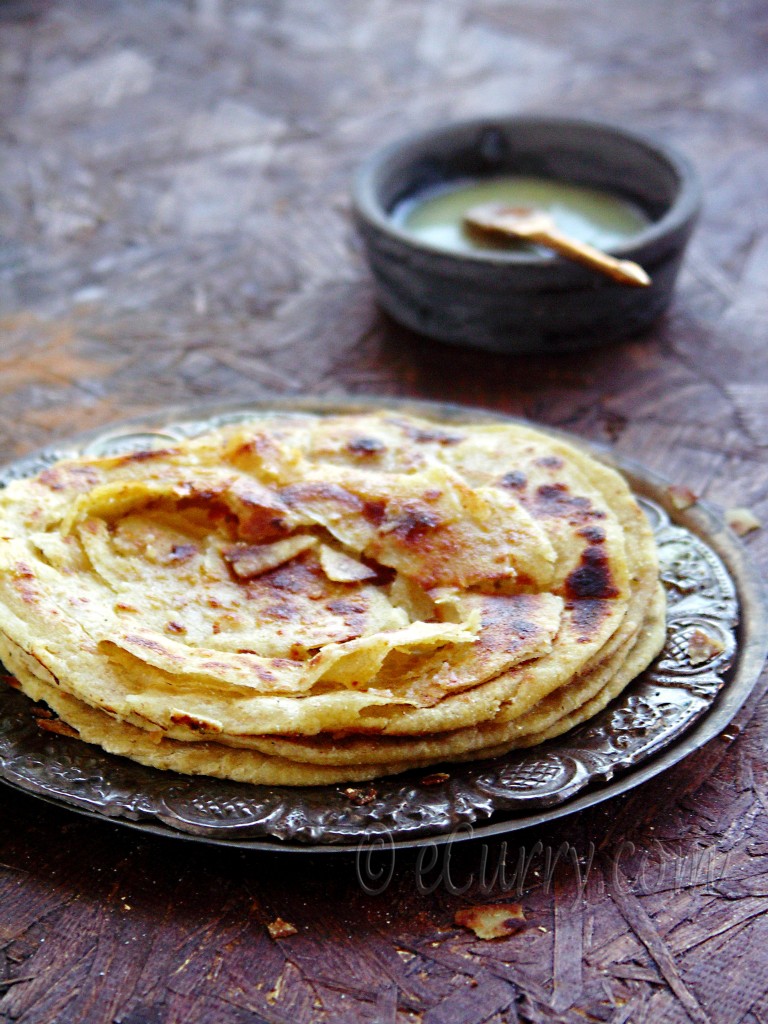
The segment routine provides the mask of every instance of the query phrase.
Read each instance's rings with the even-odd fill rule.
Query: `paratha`
[[[268,416],[214,430],[164,449],[63,460],[30,479],[14,481],[0,495],[0,655],[31,698],[44,701],[86,741],[156,766],[265,783],[296,785],[363,779],[447,760],[486,756],[544,740],[594,713],[649,664],[664,642],[664,608],[653,535],[624,478],[580,449],[532,428],[512,423],[443,424],[384,411],[367,414]]]

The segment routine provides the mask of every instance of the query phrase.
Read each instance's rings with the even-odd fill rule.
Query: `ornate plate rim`
[[[649,497],[664,509],[672,523],[695,535],[722,560],[736,591],[739,609],[735,657],[724,685],[704,711],[679,734],[672,735],[659,751],[649,754],[632,767],[612,767],[605,782],[592,782],[557,805],[540,808],[534,813],[519,813],[512,809],[497,813],[508,815],[479,825],[460,823],[447,832],[398,838],[385,828],[373,827],[367,835],[352,842],[322,842],[281,839],[277,836],[252,838],[193,833],[171,826],[155,811],[155,820],[122,817],[101,808],[84,807],[58,793],[42,792],[10,777],[0,768],[0,782],[51,804],[101,820],[120,824],[143,832],[234,848],[307,853],[348,853],[358,851],[366,842],[386,839],[398,849],[499,835],[532,827],[573,814],[624,793],[676,764],[721,732],[747,703],[755,704],[768,684],[768,678],[760,684],[761,670],[768,651],[768,609],[761,579],[751,563],[748,552],[709,504],[700,501],[686,510],[677,509],[670,498],[669,481],[632,460],[568,432],[492,410],[450,403],[383,396],[343,396],[323,399],[297,395],[249,402],[196,404],[164,408],[80,434],[45,447],[0,468],[0,473],[24,475],[24,467],[64,449],[125,437],[127,432],[160,432],[164,426],[190,424],[232,414],[353,412],[388,407],[449,422],[494,421],[523,423],[578,445],[625,474],[637,496]],[[622,773],[613,779],[616,768]]]

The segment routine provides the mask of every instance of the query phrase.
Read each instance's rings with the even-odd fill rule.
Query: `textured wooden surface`
[[[585,0],[369,0],[55,2],[0,3],[0,100],[3,159],[0,180],[0,453],[5,459],[65,434],[171,402],[290,393],[372,392],[456,400],[518,413],[607,442],[722,506],[747,505],[768,522],[766,331],[768,260],[768,21],[763,0],[592,2]],[[465,843],[435,863],[402,853],[383,893],[347,859],[251,856],[151,838],[69,814],[3,789],[0,793],[0,1022],[109,1024],[372,1022],[696,1022],[762,1024],[768,1020],[768,707],[763,705],[694,757],[625,799],[508,843]],[[348,214],[349,173],[374,144],[446,118],[503,110],[599,115],[654,132],[688,152],[703,174],[707,205],[670,314],[647,336],[609,350],[548,361],[484,356],[441,347],[400,330],[378,313]],[[526,924],[512,937],[484,943],[453,923],[457,908],[511,900],[522,904]],[[278,916],[296,925],[298,934],[273,941],[264,927]],[[768,565],[768,531],[748,540],[757,563]],[[530,867],[524,880],[514,874],[521,842]]]

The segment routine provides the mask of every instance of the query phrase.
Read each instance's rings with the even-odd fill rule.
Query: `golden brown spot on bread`
[[[126,634],[124,638],[125,642],[135,646],[142,647],[148,650],[166,657],[170,660],[180,662],[184,660],[180,655],[175,654],[167,649],[163,644],[150,638],[137,635]]]
[[[204,733],[216,733],[221,732],[221,727],[214,723],[186,713],[171,713],[170,718],[171,722],[175,725],[185,726],[194,731]]]
[[[284,519],[269,515],[251,514],[246,521],[240,520],[240,536],[249,541],[260,544],[269,543],[286,537],[290,532],[290,528]]]
[[[596,632],[604,618],[609,613],[611,606],[610,602],[602,599],[587,599],[566,603],[566,609],[572,613],[572,622],[578,634],[579,642],[586,642],[590,640],[592,635]]]
[[[366,520],[376,525],[380,525],[383,521],[386,515],[387,503],[383,499],[365,501],[362,508],[362,513]]]
[[[180,492],[177,498],[177,505],[180,510],[189,507],[210,506],[223,495],[225,488],[224,484],[218,488],[207,487],[203,488],[196,486],[193,481],[185,481],[180,487]],[[222,510],[230,511],[222,503]]]
[[[228,522],[245,539],[258,543],[265,543],[280,539],[291,532],[285,517],[288,510],[275,492],[254,482],[239,482],[235,485],[210,488],[198,488],[190,481],[184,484],[185,493],[174,502],[178,511],[191,509],[204,513],[211,522]]]
[[[361,635],[364,630],[366,621],[366,608],[365,604],[344,599],[337,599],[328,602],[326,606],[330,612],[343,618],[345,624],[350,630],[352,635],[357,636]]]
[[[589,546],[582,553],[579,566],[568,575],[565,582],[565,592],[567,597],[571,599],[583,599],[587,598],[604,599],[615,598],[619,596],[619,591],[615,585],[612,574],[609,561],[603,548],[595,546]]]
[[[541,485],[537,488],[535,498],[535,507],[542,514],[561,518],[572,517],[576,514],[582,516],[591,509],[591,501],[586,497],[571,494],[567,486],[561,483]]]
[[[198,490],[193,494],[188,493],[176,499],[175,504],[176,511],[183,512],[189,510],[203,513],[211,523],[228,522],[235,528],[238,522],[237,516],[225,503],[222,499],[220,493],[207,488],[206,490]],[[152,503],[148,503],[147,508],[152,507]]]
[[[416,501],[405,503],[402,507],[402,511],[395,520],[393,525],[386,530],[404,543],[410,545],[417,545],[425,535],[442,525],[442,521],[439,515],[422,503]]]
[[[442,445],[452,445],[457,444],[464,440],[463,435],[452,433],[436,428],[425,428],[419,427],[409,421],[398,418],[390,418],[389,422],[399,426],[409,439],[418,443],[434,443]]]
[[[514,470],[505,474],[501,480],[501,484],[505,487],[512,489],[523,489],[527,483],[527,477],[525,473],[520,470]]]
[[[382,453],[387,450],[383,442],[376,438],[370,437],[357,437],[350,440],[347,444],[347,450],[353,454],[362,457],[371,457]]]
[[[166,448],[162,449],[155,449],[141,450],[128,453],[120,457],[118,463],[125,465],[133,463],[140,463],[154,459],[171,457],[179,454],[179,448]]]
[[[231,450],[228,455],[229,461],[236,463],[240,461],[263,461],[265,457],[279,455],[280,449],[274,439],[264,434],[257,433]]]
[[[18,561],[14,567],[13,576],[13,584],[15,588],[19,593],[23,601],[28,604],[36,604],[39,599],[39,593],[37,587],[30,582],[35,579],[32,569],[25,563]]]
[[[335,503],[354,511],[362,511],[363,503],[360,498],[339,485],[328,483],[304,483],[290,485],[280,490],[280,498],[291,508],[296,506],[300,507],[304,505],[319,501]]]
[[[526,640],[541,632],[541,627],[526,617],[526,613],[534,612],[538,605],[536,595],[527,595],[523,594],[510,597],[496,597],[487,599],[483,604],[482,615],[482,628],[478,643],[487,651],[505,651],[513,654]]]
[[[603,528],[596,526],[587,526],[577,531],[577,534],[595,544],[604,542],[606,538],[606,534]]]
[[[62,479],[61,472],[54,468],[50,468],[43,471],[38,477],[39,481],[52,490],[57,491],[63,490],[66,486]]]
[[[52,466],[42,471],[38,477],[39,482],[55,491],[63,490],[68,487],[79,492],[84,492],[88,490],[99,482],[99,474],[93,467],[82,465],[69,465],[65,464],[60,466]]]
[[[241,483],[235,488],[230,489],[225,498],[230,509],[237,517],[240,534],[243,538],[256,543],[265,543],[285,537],[291,531],[286,519],[287,508],[280,495],[254,482],[245,484]]]
[[[297,610],[288,602],[270,604],[261,608],[261,614],[268,618],[288,621],[298,618]]]
[[[321,598],[325,593],[324,578],[322,572],[317,564],[306,560],[299,557],[275,569],[263,574],[256,580],[250,582],[247,586],[246,592],[251,599],[261,596],[263,592],[262,587],[266,587],[292,594],[301,594],[311,599]]]
[[[219,673],[228,671],[230,667],[229,663],[212,660],[201,663],[200,668],[211,673]]]
[[[344,599],[338,599],[327,602],[327,606],[329,610],[338,615],[351,615],[364,613],[366,609],[365,605]]]

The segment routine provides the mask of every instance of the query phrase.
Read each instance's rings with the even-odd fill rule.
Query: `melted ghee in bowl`
[[[650,218],[640,207],[609,191],[539,177],[507,176],[448,183],[416,194],[397,205],[391,214],[394,223],[428,245],[461,254],[508,249],[546,253],[550,251],[521,241],[482,238],[467,231],[463,224],[464,213],[470,208],[481,203],[498,202],[514,206],[532,207],[548,212],[561,232],[606,251],[636,235],[650,223]]]

